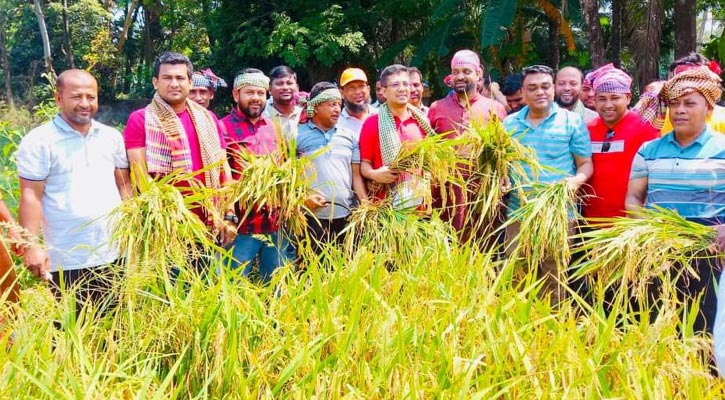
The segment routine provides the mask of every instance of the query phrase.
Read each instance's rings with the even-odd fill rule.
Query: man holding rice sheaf
[[[704,66],[693,65],[675,75],[663,85],[658,98],[667,105],[673,130],[660,138],[643,144],[634,158],[626,199],[626,211],[635,211],[640,208],[657,206],[674,210],[683,217],[691,221],[714,227],[717,231],[717,244],[722,251],[725,247],[725,137],[708,126],[707,121],[722,93],[720,77]],[[678,295],[686,305],[701,296],[698,313],[694,325],[696,331],[711,332],[716,310],[716,294],[714,285],[720,274],[720,258],[693,259],[692,266],[699,277],[681,276],[675,284]]]
[[[250,152],[257,155],[265,155],[278,151],[278,139],[285,140],[282,132],[278,135],[271,119],[264,114],[270,79],[260,70],[253,68],[244,68],[234,79],[232,94],[236,105],[222,121],[226,129],[227,153],[232,172],[232,179],[239,180],[243,167],[242,152]],[[259,259],[259,275],[264,282],[269,282],[273,272],[285,262],[288,243],[280,230],[278,213],[273,209],[250,204],[236,204],[234,215],[227,215],[236,219],[237,235],[232,245],[232,269],[244,266],[243,276],[249,275],[255,259]]]
[[[396,64],[387,67],[381,72],[380,80],[386,100],[384,104],[380,105],[378,114],[369,116],[363,124],[360,135],[361,175],[369,181],[368,193],[371,198],[382,199],[389,195],[393,196],[393,204],[399,208],[424,207],[424,198],[429,195],[430,189],[420,177],[411,172],[394,170],[389,167],[395,159],[404,143],[418,141],[429,135],[435,134],[424,114],[415,107],[409,104],[411,84],[407,67]]]
[[[314,212],[314,217],[308,217],[307,232],[315,242],[343,244],[341,233],[347,224],[347,220],[355,201],[355,193],[353,189],[353,163],[360,163],[358,139],[354,133],[337,125],[341,110],[342,99],[340,91],[335,85],[329,82],[319,82],[311,89],[309,101],[307,105],[308,122],[299,127],[297,155],[311,157],[314,171],[314,180],[311,188],[317,192],[307,198],[306,207]]]
[[[593,172],[590,137],[582,118],[577,114],[558,106],[554,101],[554,74],[551,68],[540,64],[523,68],[523,94],[526,105],[518,112],[508,116],[504,121],[504,126],[520,143],[533,149],[539,164],[548,169],[539,173],[537,178],[529,165],[524,166],[529,181],[549,184],[565,180],[572,192],[577,191],[591,176]],[[554,254],[549,254],[538,262],[538,270],[544,279],[543,295],[551,294],[553,303],[557,303],[564,298],[566,292],[560,283],[565,281],[565,271],[555,262]],[[506,228],[506,251],[509,258],[516,246],[521,226],[521,221],[508,221]],[[513,195],[508,205],[510,217],[520,206],[520,199]],[[573,230],[574,220],[569,222],[569,231]],[[511,177],[517,180],[523,177]]]

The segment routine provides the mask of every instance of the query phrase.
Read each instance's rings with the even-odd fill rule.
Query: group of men
[[[229,114],[220,119],[207,108],[217,89],[228,84],[209,70],[195,72],[187,56],[171,52],[162,53],[155,61],[153,72],[154,97],[149,105],[130,114],[123,134],[94,120],[98,105],[96,80],[86,71],[69,70],[59,74],[55,98],[60,113],[51,121],[28,132],[19,146],[17,162],[21,186],[19,223],[33,235],[42,232],[47,246],[25,245],[23,263],[37,276],[70,285],[81,281],[91,297],[103,291],[106,273],[122,261],[110,238],[106,214],[132,193],[131,172],[157,177],[180,170],[194,177],[177,183],[181,189],[199,185],[214,189],[240,178],[242,152],[264,155],[277,151],[281,140],[296,140],[297,156],[315,155],[311,161],[315,171],[312,192],[307,199],[309,235],[319,243],[339,243],[352,209],[361,202],[389,199],[397,206],[422,207],[421,187],[426,185],[416,172],[390,168],[404,143],[443,133],[451,138],[464,133],[473,118],[486,122],[495,115],[519,142],[534,149],[539,163],[548,168],[537,177],[542,184],[564,180],[573,188],[588,193],[582,212],[586,218],[615,217],[642,206],[660,205],[677,210],[684,217],[716,227],[719,245],[725,248],[725,159],[725,137],[708,126],[721,95],[721,79],[700,62],[680,61],[680,66],[651,98],[668,107],[672,130],[661,136],[651,103],[631,110],[631,77],[609,64],[585,75],[573,66],[556,71],[541,65],[525,67],[516,79],[507,79],[501,87],[484,81],[484,69],[476,52],[461,49],[451,59],[450,93],[427,107],[422,102],[422,72],[396,63],[383,69],[376,83],[378,106],[371,104],[370,84],[364,70],[348,67],[337,82],[319,82],[312,87],[306,102],[301,101],[295,72],[286,66],[275,67],[268,76],[258,69],[244,68],[234,77],[231,87],[234,104]],[[191,211],[220,234],[220,241],[231,250],[233,268],[243,267],[245,276],[257,262],[261,279],[269,282],[275,269],[295,255],[276,210],[263,205],[234,204],[217,217],[199,206]],[[452,184],[449,199],[441,214],[461,235],[462,240],[471,234],[467,187]],[[694,291],[684,286],[689,295],[702,295],[703,330],[710,329],[715,310],[714,283],[719,273],[710,267]],[[541,261],[546,293],[559,300],[561,275],[548,260]],[[506,229],[509,242],[518,234],[516,223]]]

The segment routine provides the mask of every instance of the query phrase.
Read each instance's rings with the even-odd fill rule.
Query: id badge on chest
[[[624,151],[624,140],[613,140],[615,141],[597,142],[592,142],[592,153],[618,153]]]

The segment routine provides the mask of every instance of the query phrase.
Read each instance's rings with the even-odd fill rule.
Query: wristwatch
[[[234,223],[232,224],[237,224],[239,223],[239,219],[238,218],[235,214],[226,214],[224,217],[224,221],[228,221]]]

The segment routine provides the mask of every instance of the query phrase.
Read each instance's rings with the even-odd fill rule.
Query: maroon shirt
[[[484,97],[477,92],[473,96],[468,99],[470,103],[470,111],[464,106],[459,103],[459,94],[455,93],[444,98],[436,101],[431,105],[428,114],[428,118],[434,130],[438,133],[450,133],[447,137],[455,137],[461,134],[463,128],[469,125],[472,117],[479,118],[486,124],[492,111],[496,115],[502,120],[507,116],[507,114],[504,106],[496,101]]]

